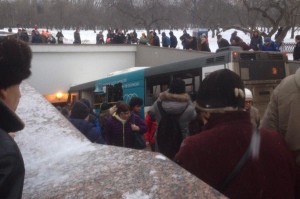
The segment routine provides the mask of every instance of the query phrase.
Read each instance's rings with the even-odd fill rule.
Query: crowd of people
[[[104,37],[103,31],[99,31],[96,36],[96,45],[111,44],[135,44],[155,46],[169,48],[176,48],[178,43],[177,38],[171,30],[168,35],[164,32],[161,33],[161,40],[156,31],[150,31],[148,35],[144,32],[139,39],[135,30],[132,32],[125,33],[119,29],[114,30],[108,29],[106,37]],[[275,51],[279,52],[281,43],[278,43],[274,41],[264,33],[254,29],[250,37],[250,43],[244,42],[242,38],[238,36],[238,32],[234,31],[231,35],[229,41],[220,34],[217,35],[217,43],[219,48],[224,48],[230,46],[237,46],[246,51]],[[17,37],[26,42],[37,43],[60,44],[64,44],[64,36],[61,30],[56,33],[56,39],[48,30],[44,30],[40,33],[36,24],[34,28],[31,32],[31,41],[26,29],[22,28],[18,29]],[[183,49],[211,52],[209,45],[208,36],[204,33],[198,36],[198,33],[192,33],[195,35],[189,35],[185,29],[179,39],[181,42]],[[300,60],[300,34],[295,37],[296,45],[293,52],[293,60]],[[74,39],[73,44],[82,44],[80,33],[80,28],[76,27],[74,34]],[[275,36],[275,40],[281,33],[283,28],[279,28],[277,33]]]
[[[100,138],[91,139],[88,133],[79,128],[74,124],[87,138],[93,142],[135,149],[146,149],[161,153],[230,198],[300,198],[300,127],[297,119],[300,115],[298,104],[300,93],[300,69],[293,75],[286,78],[275,90],[265,114],[261,119],[258,109],[253,105],[253,95],[251,90],[244,87],[243,82],[237,74],[227,69],[222,69],[211,73],[206,77],[200,86],[196,99],[193,103],[185,90],[185,82],[180,79],[174,79],[167,90],[162,92],[145,115],[145,119],[140,115],[144,100],[138,97],[133,97],[128,104],[122,101],[118,102],[113,106],[103,102],[98,119],[99,125],[95,125],[95,120],[91,121],[90,126],[101,127],[97,134]],[[83,103],[79,101],[74,104],[67,117],[72,121],[78,103]],[[144,141],[144,147],[136,146],[136,136],[143,137]],[[89,103],[84,107],[85,115],[81,117],[87,121],[87,117],[91,110]],[[165,120],[172,117],[176,124],[171,120]],[[100,143],[94,140],[103,140]]]
[[[170,84],[168,89],[162,92],[146,114],[145,120],[141,114],[142,98],[134,97],[127,103],[121,100],[115,104],[102,103],[100,115],[94,113],[89,100],[81,99],[75,102],[70,109],[63,108],[62,114],[90,141],[97,144],[104,144],[135,149],[145,149],[148,145],[152,151],[160,152],[229,198],[300,198],[300,128],[298,120],[300,116],[299,102],[300,96],[300,69],[293,75],[286,77],[275,89],[265,114],[261,120],[258,111],[253,105],[253,96],[251,90],[244,87],[243,81],[237,74],[227,69],[222,69],[211,73],[204,79],[199,88],[196,100],[192,102],[190,97],[185,90],[186,86],[184,81],[180,79],[174,79]],[[0,198],[21,198],[25,171],[23,159],[18,147],[13,138],[13,133],[24,128],[24,123],[15,113],[20,97],[19,84],[30,75],[32,52],[27,43],[18,39],[8,38],[0,42],[0,166],[1,170],[0,181]],[[157,43],[157,34],[153,32],[150,42]],[[206,35],[202,35],[201,42],[208,44]],[[111,37],[112,41],[116,41],[119,37]],[[239,41],[235,36],[232,41]],[[259,47],[259,44],[253,45]]]

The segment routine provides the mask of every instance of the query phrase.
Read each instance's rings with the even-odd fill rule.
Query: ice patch
[[[128,192],[122,195],[122,198],[125,199],[148,199],[152,198],[148,195],[144,193],[140,190],[137,191],[133,193],[128,193]]]
[[[166,160],[167,158],[165,156],[161,155],[156,155],[155,158],[163,160]]]

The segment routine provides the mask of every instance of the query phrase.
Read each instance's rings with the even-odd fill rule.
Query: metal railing
[[[294,49],[294,48],[296,45],[296,43],[292,42],[288,42],[286,43],[282,43],[281,47],[280,45],[280,50],[281,52],[285,52],[292,53]]]

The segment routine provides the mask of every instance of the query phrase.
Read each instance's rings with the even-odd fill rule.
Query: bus
[[[159,93],[167,90],[170,83],[173,79],[181,79],[185,81],[186,87],[186,92],[190,95],[192,100],[194,100],[199,87],[204,78],[210,73],[216,70],[223,69],[228,69],[237,73],[243,81],[246,87],[252,91],[254,98],[254,104],[263,114],[273,90],[287,74],[287,57],[286,53],[274,52],[248,51],[241,51],[240,48],[229,47],[229,49],[221,50],[216,53],[206,55],[208,56],[158,66],[138,67],[131,68],[121,71],[117,71],[109,74],[105,77],[88,84],[94,84],[92,95],[92,99],[95,109],[98,111],[102,103],[107,102],[113,104],[120,100],[127,102],[134,96],[142,98],[144,101],[143,115],[155,101],[159,95]]]

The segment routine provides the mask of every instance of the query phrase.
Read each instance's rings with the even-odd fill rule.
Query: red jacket
[[[147,130],[145,134],[144,135],[146,141],[150,143],[155,144],[155,134],[157,126],[157,124],[155,120],[152,120],[150,116],[148,115],[150,114],[146,114],[145,121],[146,127],[147,125]]]
[[[205,126],[204,131],[198,134],[186,138],[183,143],[180,150],[174,159],[183,167],[213,187],[218,189],[223,181],[232,171],[249,146],[252,133],[252,126],[249,113],[245,112],[233,112],[214,115]],[[254,160],[250,157],[237,175],[222,193],[232,199],[237,198],[249,199],[262,198],[296,198],[296,170],[295,163],[291,154],[281,136],[276,132],[265,130],[261,130],[261,139],[258,159]]]

